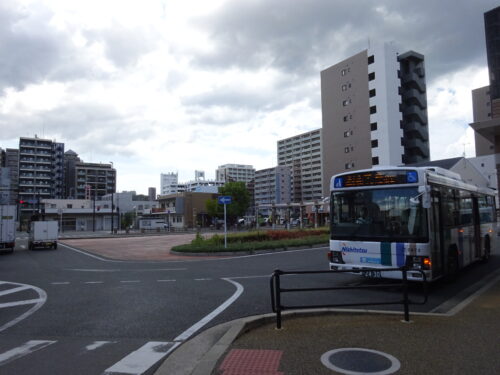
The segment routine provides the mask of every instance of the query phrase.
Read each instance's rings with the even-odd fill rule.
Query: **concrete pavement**
[[[403,314],[340,310],[305,311],[284,313],[282,330],[276,330],[274,314],[241,319],[211,328],[182,345],[162,364],[154,375],[226,375],[235,374],[244,375],[285,374],[289,375],[368,374],[500,374],[500,269],[482,281],[483,285],[475,294],[441,314],[423,314],[411,313],[411,323],[402,322]]]

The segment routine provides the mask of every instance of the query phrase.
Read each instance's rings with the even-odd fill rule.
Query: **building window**
[[[401,146],[404,146],[405,141],[404,143],[404,139],[405,138],[401,137]]]
[[[372,165],[378,165],[379,163],[379,157],[372,157]]]
[[[343,106],[347,106],[348,105],[352,102],[350,98],[348,99],[347,99],[342,102]]]
[[[372,55],[368,57],[368,64],[370,64],[374,63],[375,59],[374,60],[374,55]]]
[[[369,92],[369,97],[374,97],[376,94],[376,89],[371,89]]]
[[[377,109],[376,106],[371,106],[370,109],[370,114],[373,114],[377,113]]]
[[[378,140],[376,139],[374,140],[372,140],[371,143],[371,147],[373,148],[377,148],[378,146]]]
[[[348,67],[349,68],[342,69],[341,74],[343,76],[345,76],[349,71],[350,73],[350,68]]]
[[[368,78],[369,81],[371,81],[375,79],[375,72],[371,72],[373,73],[369,73]]]
[[[371,131],[373,131],[377,130],[377,122],[374,122],[370,124]]]
[[[342,91],[346,91],[347,89],[347,84],[343,84],[342,87]]]
[[[345,164],[345,169],[349,169],[354,168],[355,165],[354,162],[350,162]]]
[[[345,147],[344,151],[345,153],[349,153],[350,148],[349,147]]]
[[[353,131],[351,130],[347,131],[344,132],[344,137],[348,137],[353,135]]]

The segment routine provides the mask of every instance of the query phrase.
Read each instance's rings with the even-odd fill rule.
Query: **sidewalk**
[[[271,375],[386,374],[500,374],[500,271],[496,273],[478,292],[445,314],[411,314],[411,323],[403,323],[403,313],[393,314],[335,311],[283,314],[283,329],[277,331],[273,314],[242,319],[209,329],[181,346],[162,364],[156,375],[204,374],[229,375]]]

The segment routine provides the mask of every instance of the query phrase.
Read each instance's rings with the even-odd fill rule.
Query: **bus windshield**
[[[403,242],[428,242],[427,214],[422,205],[422,198],[415,186],[410,188],[397,188],[345,191],[333,191],[331,197],[331,238],[339,240]]]

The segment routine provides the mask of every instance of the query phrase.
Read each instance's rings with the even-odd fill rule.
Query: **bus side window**
[[[462,196],[460,200],[460,225],[470,225],[473,223],[472,206],[472,199],[470,195],[468,196]]]

